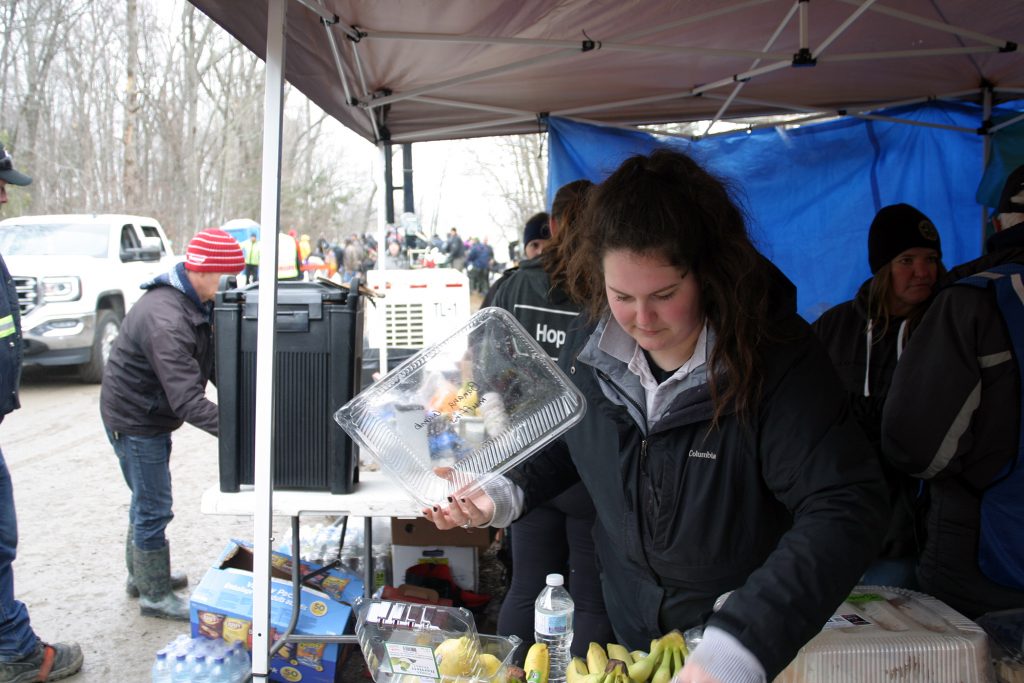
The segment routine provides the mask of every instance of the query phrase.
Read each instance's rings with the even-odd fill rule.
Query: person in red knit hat
[[[127,593],[138,598],[142,615],[189,621],[189,604],[173,590],[187,585],[187,575],[170,572],[170,550],[164,531],[173,517],[169,463],[172,433],[185,422],[218,436],[218,407],[205,396],[206,386],[215,371],[212,320],[213,301],[223,275],[236,275],[246,267],[241,247],[228,233],[215,227],[198,232],[187,245],[185,260],[170,271],[142,285],[146,292],[126,316],[103,373],[100,401],[100,414],[131,495],[126,545]]]

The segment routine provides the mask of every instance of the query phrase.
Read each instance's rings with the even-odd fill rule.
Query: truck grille
[[[13,278],[16,287],[20,312],[22,316],[33,310],[36,306],[38,302],[38,296],[37,279],[33,277],[25,277],[15,276]]]

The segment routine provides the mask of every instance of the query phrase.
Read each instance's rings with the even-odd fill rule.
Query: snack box
[[[191,636],[243,643],[250,652],[252,648],[253,564],[252,547],[246,543],[232,539],[227,545],[215,565],[209,569],[192,593],[190,600]],[[363,583],[356,575],[332,569],[310,580],[301,588],[300,611],[294,634],[343,635],[349,626],[353,602],[362,595]],[[289,641],[282,647],[271,661],[270,679],[284,683],[333,683],[341,681],[339,664],[340,644]],[[273,551],[271,561],[271,642],[287,629],[292,614],[293,592],[290,576],[292,557]],[[320,569],[319,565],[303,562],[302,574]]]

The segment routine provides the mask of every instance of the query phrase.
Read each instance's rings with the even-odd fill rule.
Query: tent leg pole
[[[257,317],[256,385],[268,390],[257,390],[255,411],[254,506],[254,531],[252,653],[253,681],[267,681],[269,673],[270,620],[270,549],[272,542],[273,392],[277,265],[280,210],[280,183],[286,13],[287,0],[268,0],[268,10],[261,197],[261,271]]]

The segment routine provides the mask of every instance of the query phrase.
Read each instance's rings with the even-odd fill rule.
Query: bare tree
[[[527,219],[534,214],[543,210],[546,205],[547,156],[542,135],[530,134],[495,138],[497,158],[482,158],[477,152],[476,157],[479,173],[489,178],[505,203],[506,216],[492,215],[492,221],[498,227],[502,238],[508,241],[516,241]],[[512,224],[508,219],[509,214],[512,218]]]
[[[125,101],[123,130],[124,160],[124,189],[125,203],[130,206],[139,205],[142,191],[136,156],[135,133],[139,116],[139,101],[136,77],[138,66],[139,26],[137,0],[127,0],[125,28],[127,36]]]
[[[160,220],[179,249],[195,230],[238,217],[259,218],[264,63],[186,2],[171,27],[162,25],[151,0],[7,0],[0,9],[4,40],[0,50],[0,137],[36,179],[5,213],[120,212],[149,214]],[[336,124],[290,88],[285,125],[286,139],[294,143],[281,178],[287,214],[312,234],[360,231],[372,218],[365,208],[376,189],[348,163],[342,150],[329,139]]]

